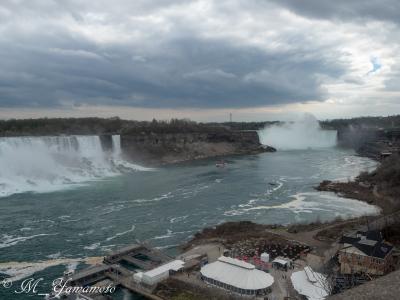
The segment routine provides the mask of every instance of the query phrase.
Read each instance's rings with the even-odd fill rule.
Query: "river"
[[[79,181],[77,185],[70,184],[57,190],[38,193],[27,192],[12,194],[0,198],[0,224],[1,228],[0,249],[0,272],[19,278],[31,276],[44,278],[43,290],[47,288],[51,281],[67,269],[82,268],[75,259],[105,255],[108,251],[142,240],[171,253],[176,252],[176,246],[188,240],[196,232],[207,226],[212,226],[226,221],[247,220],[268,224],[286,224],[317,220],[328,221],[340,216],[344,218],[377,213],[378,208],[359,201],[341,198],[332,194],[317,192],[312,188],[323,180],[349,180],[360,172],[373,169],[377,164],[370,159],[356,156],[352,150],[331,147],[315,150],[292,150],[248,156],[228,157],[226,168],[216,168],[214,159],[184,163],[153,169],[138,169],[116,175],[92,178],[86,182]],[[0,299],[41,299],[44,297],[13,294],[11,289],[0,288]],[[29,262],[25,266],[9,262]],[[128,297],[120,292],[118,298]]]

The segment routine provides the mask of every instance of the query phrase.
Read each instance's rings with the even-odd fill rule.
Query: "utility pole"
[[[232,123],[232,113],[230,113],[229,116],[230,123]]]

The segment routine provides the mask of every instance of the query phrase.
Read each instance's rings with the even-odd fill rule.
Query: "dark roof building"
[[[371,231],[365,230],[358,230],[341,238],[340,243],[342,246],[339,252],[339,261],[341,265],[341,274],[361,273],[365,273],[373,275],[383,275],[389,271],[393,263],[392,254],[393,246],[385,242],[380,231],[372,230]]]

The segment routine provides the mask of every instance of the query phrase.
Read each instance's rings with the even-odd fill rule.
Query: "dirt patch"
[[[364,185],[358,181],[344,182],[336,182],[325,180],[318,185],[315,189],[319,191],[326,191],[333,192],[347,198],[357,199],[371,204],[377,204],[377,198],[374,194],[373,190],[373,186],[368,185]]]
[[[270,232],[269,230],[278,228],[280,226],[274,225],[268,225],[258,224],[248,221],[242,221],[238,222],[228,222],[215,226],[217,227],[206,228],[194,235],[193,239],[183,246],[184,251],[197,245],[212,242],[219,242],[226,246],[230,246],[240,241],[254,239],[267,239],[272,242],[281,243],[288,242],[285,238]]]
[[[367,222],[366,218],[356,218],[358,219],[354,219],[347,221],[345,221],[323,228],[317,232],[314,236],[314,238],[320,241],[330,242],[334,242],[336,241],[346,232],[354,230],[358,228],[362,225],[365,225]]]
[[[235,300],[239,299],[239,298],[225,293],[216,289],[198,286],[199,285],[192,285],[173,278],[171,278],[159,284],[154,292],[158,296],[164,299],[169,300]]]

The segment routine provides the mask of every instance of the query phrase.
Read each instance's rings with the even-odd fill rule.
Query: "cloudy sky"
[[[400,0],[338,0],[334,1],[310,0],[201,0],[197,1],[185,0],[98,0],[94,1],[64,0],[0,0],[0,118],[56,116],[118,116],[129,119],[140,119],[186,117],[196,120],[227,120],[231,111],[235,120],[259,120],[282,119],[300,112],[311,112],[321,119],[365,115],[379,115],[400,114]]]

